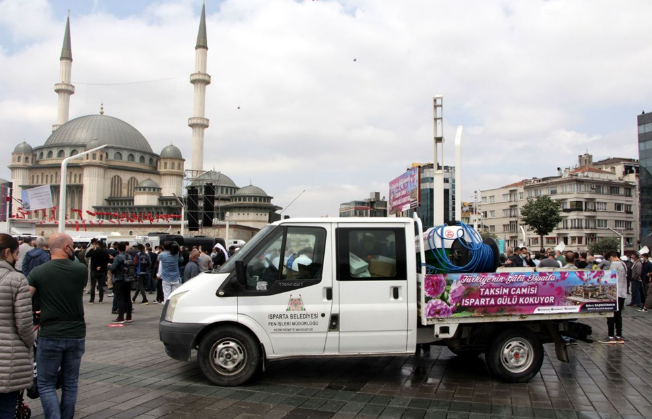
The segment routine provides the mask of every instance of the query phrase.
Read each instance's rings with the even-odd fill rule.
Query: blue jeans
[[[9,393],[0,393],[0,419],[11,419],[15,418],[16,407],[17,405],[17,399],[20,391],[14,391]]]
[[[85,339],[38,337],[37,353],[38,385],[41,402],[46,419],[54,418],[58,419],[72,418],[74,417],[78,388],[78,383],[81,359],[85,351]],[[57,374],[61,368],[62,382],[62,394],[60,403],[56,391]]]

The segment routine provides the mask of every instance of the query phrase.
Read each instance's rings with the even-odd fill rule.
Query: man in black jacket
[[[104,291],[103,289],[107,274],[107,267],[110,261],[109,255],[105,249],[105,245],[104,242],[96,241],[86,255],[90,259],[91,269],[91,277],[90,304],[94,304],[96,286],[98,287],[99,297],[99,303],[103,302]]]

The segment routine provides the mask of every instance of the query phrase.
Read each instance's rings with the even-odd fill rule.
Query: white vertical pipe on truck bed
[[[457,129],[455,141],[455,188],[454,192],[455,200],[455,221],[462,221],[462,214],[461,210],[462,206],[462,202],[461,195],[462,197],[461,186],[461,141],[463,126],[459,125]]]

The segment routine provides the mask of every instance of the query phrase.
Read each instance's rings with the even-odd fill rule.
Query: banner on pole
[[[53,207],[51,190],[49,184],[28,189],[23,189],[21,193],[22,207],[25,210],[35,210],[52,208]]]

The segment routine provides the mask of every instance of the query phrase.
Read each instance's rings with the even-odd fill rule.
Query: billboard
[[[617,279],[615,271],[593,271],[578,270],[574,271],[476,273],[454,274],[440,274],[426,275],[423,288],[425,294],[421,301],[425,303],[425,316],[429,318],[541,314],[595,312],[615,311],[617,306]]]
[[[389,213],[394,214],[411,209],[417,208],[420,203],[420,174],[419,167],[415,167],[408,170],[405,173],[391,181],[389,185]]]

